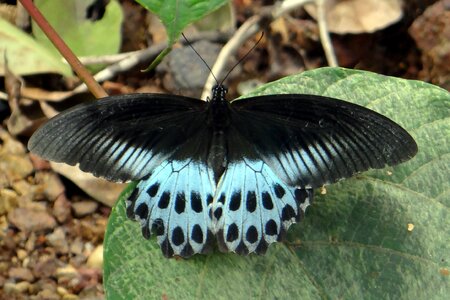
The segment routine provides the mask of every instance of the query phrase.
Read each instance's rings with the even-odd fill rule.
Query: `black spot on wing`
[[[200,225],[196,224],[195,224],[192,229],[191,235],[191,239],[197,243],[201,244],[202,243],[203,243],[204,238],[202,229],[201,229]]]
[[[294,191],[296,201],[297,201],[302,204],[304,203],[309,196],[309,194],[306,189],[296,189],[295,192]]]
[[[208,205],[212,203],[213,201],[213,197],[210,193],[207,197],[207,203]]]
[[[246,235],[246,240],[251,243],[255,243],[258,239],[258,232],[255,226],[251,225],[247,230]]]
[[[266,190],[265,192],[263,192],[261,196],[262,196],[262,203],[264,208],[270,210],[274,208],[274,207],[271,196],[270,195]]]
[[[256,193],[253,191],[248,191],[247,195],[246,204],[247,211],[251,213],[255,211],[256,210],[257,202]]]
[[[136,212],[135,212],[137,216],[141,219],[147,219],[148,215],[148,207],[146,203],[140,203],[138,207],[136,208]]]
[[[151,185],[147,191],[147,192],[150,197],[154,197],[157,194],[160,184],[157,182],[152,185]]]
[[[288,221],[297,216],[296,215],[294,208],[291,205],[287,204],[282,210],[282,221]]]
[[[234,192],[231,197],[229,207],[231,211],[236,211],[239,209],[241,202],[241,191],[236,191],[238,192]]]
[[[192,210],[193,210],[198,213],[202,212],[203,209],[200,195],[199,193],[192,191],[191,194],[191,206]]]
[[[239,235],[239,231],[237,225],[234,223],[228,227],[226,240],[228,241],[226,242],[231,242],[235,241],[238,237]]]
[[[179,214],[183,213],[185,210],[185,205],[186,203],[185,194],[182,192],[178,193],[177,192],[175,203],[175,211]]]
[[[172,242],[175,246],[179,246],[184,243],[185,239],[184,238],[184,233],[182,228],[180,227],[176,227],[172,232]]]
[[[285,196],[285,191],[283,187],[279,184],[275,184],[273,187],[275,194],[279,199],[283,198],[284,194]]]
[[[139,189],[137,188],[135,188],[132,192],[131,194],[126,201],[126,213],[128,218],[134,220],[135,212],[134,213],[135,203],[139,195]]]
[[[274,235],[278,234],[278,227],[276,223],[272,218],[271,220],[267,221],[267,223],[265,225],[265,233],[268,235]]]
[[[218,207],[214,212],[214,216],[216,220],[219,220],[221,218],[223,211],[221,207]]]
[[[170,199],[170,192],[166,191],[164,192],[163,192],[158,203],[158,207],[162,209],[164,209],[168,207]]]
[[[153,220],[152,229],[152,231],[158,236],[160,236],[164,234],[165,230],[163,220],[160,218]]]

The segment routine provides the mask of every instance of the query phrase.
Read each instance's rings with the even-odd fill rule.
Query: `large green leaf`
[[[198,255],[188,260],[164,258],[154,239],[147,241],[141,237],[139,224],[128,220],[125,215],[124,198],[129,191],[119,200],[110,218],[105,239],[105,259],[104,282],[107,296],[111,299],[244,299],[445,299],[450,293],[449,261],[450,247],[450,93],[430,84],[383,76],[367,72],[334,68],[324,68],[288,77],[260,88],[251,95],[278,93],[305,93],[332,96],[360,104],[382,113],[404,126],[415,137],[420,150],[415,158],[399,166],[370,171],[327,187],[325,195],[318,195],[302,223],[293,226],[288,235],[288,242],[271,246],[265,256],[240,257],[234,254],[215,253],[207,256]]]
[[[123,14],[120,6],[117,0],[110,1],[106,8],[104,16],[99,20],[94,20],[87,19],[86,15],[88,6],[94,2],[91,0],[34,0],[35,4],[53,27],[77,56],[91,56],[113,54],[118,53],[121,42],[121,26],[123,18]],[[33,23],[33,32],[38,41],[56,53],[60,56],[56,49],[37,25]]]

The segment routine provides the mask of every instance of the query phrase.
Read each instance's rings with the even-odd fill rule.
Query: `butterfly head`
[[[220,102],[225,101],[226,101],[225,97],[228,91],[228,90],[224,85],[218,84],[212,88],[212,101]]]

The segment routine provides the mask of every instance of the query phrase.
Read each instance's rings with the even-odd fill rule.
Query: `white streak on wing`
[[[118,166],[121,166],[121,169],[125,168],[125,169],[129,168],[130,162],[131,164],[134,160],[133,156],[135,156],[140,153],[138,151],[142,149],[138,148],[137,148],[133,146],[128,146],[128,147],[125,151],[121,156],[117,163]]]
[[[152,155],[152,151],[144,148],[139,147],[138,150],[140,150],[135,152],[135,157],[130,158],[130,160],[128,164],[127,167],[128,168],[133,171],[134,174],[140,174],[145,176],[146,174],[150,173],[152,168],[148,168],[150,167],[144,168],[148,166],[150,161],[154,162],[154,158]],[[132,162],[131,159],[132,159],[134,160]],[[152,166],[154,165],[153,163]]]
[[[117,152],[121,152],[125,146],[123,142],[124,141],[115,141],[112,146],[108,149],[104,156],[106,158],[107,158],[109,161],[112,156],[114,158],[117,153]]]
[[[298,172],[292,167],[297,165],[297,164],[294,160],[295,157],[293,157],[289,154],[287,150],[279,154],[274,154],[274,156],[278,156],[279,160],[279,162],[283,167],[283,171],[282,171],[287,177],[289,181],[294,182],[298,176]]]

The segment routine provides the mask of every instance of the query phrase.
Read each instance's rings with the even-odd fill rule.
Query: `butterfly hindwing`
[[[311,95],[270,95],[236,100],[231,103],[231,122],[254,148],[258,156],[287,184],[303,188],[317,188],[372,168],[381,168],[387,165],[394,165],[413,157],[417,151],[417,145],[409,134],[401,127],[389,119],[375,112],[360,106],[337,99]]]
[[[167,161],[155,169],[152,175],[140,182],[127,201],[127,213],[130,218],[134,218],[140,222],[143,234],[148,239],[152,233],[157,236],[157,240],[165,256],[170,257],[174,255],[188,257],[194,254],[207,252],[213,239],[211,230],[212,230],[207,208],[213,198],[215,186],[210,178],[210,174],[206,165],[192,159],[180,161]]]
[[[291,224],[298,222],[312,199],[312,190],[301,190],[288,186],[278,178],[264,162],[255,160],[244,159],[232,162],[231,161],[219,184],[212,207],[212,214],[220,250],[226,252],[230,251],[245,255],[254,252],[263,255],[271,243],[281,240]]]

